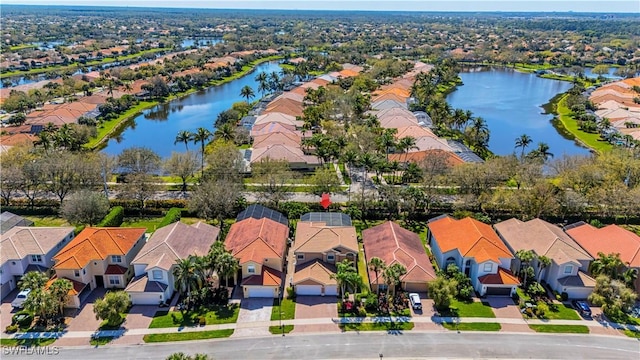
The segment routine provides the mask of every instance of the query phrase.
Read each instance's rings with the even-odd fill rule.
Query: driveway
[[[152,305],[133,305],[130,310],[123,325],[127,330],[136,329],[147,329],[152,321],[153,317],[158,310],[158,306]],[[143,335],[129,335],[127,336],[123,336],[113,340],[111,344],[125,345],[140,344],[144,343],[143,339]]]
[[[521,319],[523,318],[519,308],[513,301],[510,297],[488,296],[481,301],[489,303],[497,319],[498,318],[506,318]]]
[[[337,298],[332,296],[323,297],[321,296],[297,296],[296,299],[295,319],[338,318],[337,307]],[[293,332],[296,333],[310,333],[332,331],[339,331],[338,325],[332,322],[328,322],[324,324],[295,325]]]
[[[102,321],[97,319],[93,311],[93,305],[97,299],[104,297],[107,289],[101,288],[97,288],[87,295],[86,300],[82,303],[80,308],[76,310],[68,309],[67,312],[71,311],[70,319],[66,328],[66,331],[96,331],[99,327]],[[67,338],[63,337],[56,341],[54,345],[65,346],[89,345],[89,338]]]
[[[232,337],[261,336],[271,334],[268,330],[273,304],[273,298],[249,298],[247,299],[242,299],[237,322],[237,327]]]
[[[2,327],[1,331],[4,331],[5,327],[11,324],[12,318],[15,313],[19,311],[19,309],[13,309],[11,303],[15,298],[19,292],[19,288],[16,288],[5,297],[0,305],[0,323]]]

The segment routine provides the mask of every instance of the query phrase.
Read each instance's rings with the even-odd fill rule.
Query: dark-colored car
[[[589,306],[586,301],[576,300],[572,302],[575,309],[582,315],[586,317],[590,317],[592,314],[591,310]]]

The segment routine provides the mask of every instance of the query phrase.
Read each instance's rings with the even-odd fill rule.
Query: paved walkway
[[[19,339],[40,338],[83,339],[85,343],[91,336],[106,337],[115,337],[142,336],[148,334],[203,331],[229,329],[248,330],[246,336],[252,336],[268,334],[268,326],[278,326],[280,321],[260,321],[241,323],[211,325],[195,327],[178,327],[150,329],[146,328],[138,329],[103,331],[75,331],[40,333],[36,332],[9,334],[2,334],[2,338],[15,338]],[[640,331],[640,327],[631,325],[625,325],[614,323],[603,323],[593,320],[542,320],[534,319],[530,320],[509,318],[460,318],[460,323],[473,323],[496,322],[502,324],[507,328],[517,331],[529,329],[527,325],[537,324],[570,325],[583,325],[593,329],[593,333],[602,334],[612,334],[614,329],[629,329]],[[412,322],[416,324],[416,328],[425,330],[440,329],[440,324],[444,322],[455,322],[457,318],[437,317],[367,317],[365,318],[320,318],[283,320],[282,323],[286,325],[302,326],[315,328],[319,325],[337,325],[343,323],[381,322]]]

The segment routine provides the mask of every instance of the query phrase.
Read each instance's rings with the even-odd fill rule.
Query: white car
[[[421,310],[422,308],[422,306],[420,298],[418,294],[416,293],[410,293],[409,296],[410,301],[413,309],[416,310]]]
[[[11,303],[12,307],[17,308],[22,308],[23,304],[26,300],[31,290],[30,289],[26,289],[21,291],[20,291],[16,297]]]

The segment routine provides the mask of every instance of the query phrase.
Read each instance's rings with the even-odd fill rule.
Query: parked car
[[[16,297],[11,304],[13,308],[22,308],[23,304],[26,300],[31,290],[30,289],[27,289],[20,291]]]
[[[421,310],[422,308],[422,306],[420,298],[418,294],[416,293],[410,293],[409,296],[410,301],[413,309],[416,310]]]
[[[591,310],[586,301],[577,300],[573,300],[572,302],[575,309],[582,315],[588,317],[590,317],[592,314]]]

